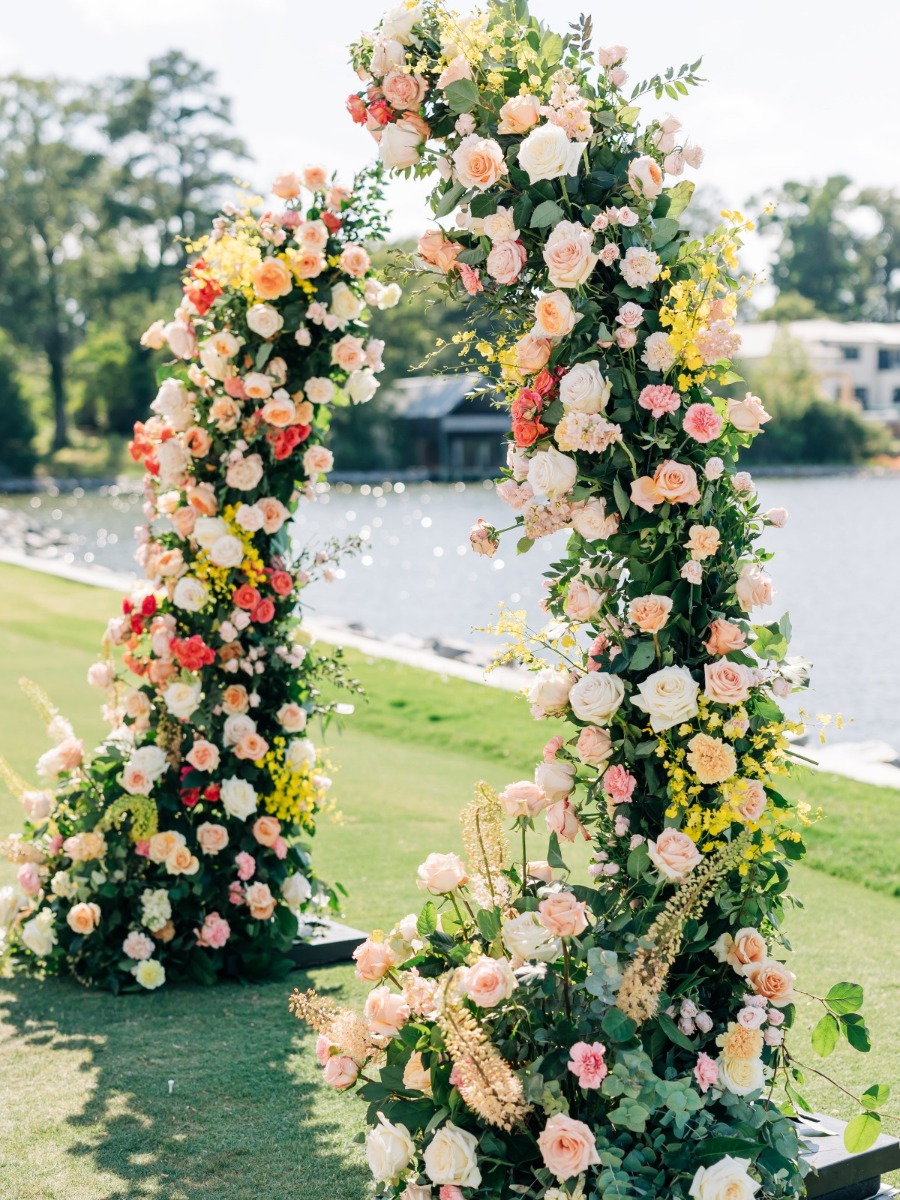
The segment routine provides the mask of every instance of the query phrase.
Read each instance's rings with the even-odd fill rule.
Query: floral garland
[[[641,83],[626,97],[625,47],[591,49],[589,21],[563,38],[532,19],[523,0],[494,4],[464,19],[430,0],[399,5],[351,53],[365,90],[349,99],[350,114],[374,134],[386,167],[442,177],[431,197],[436,218],[456,213],[455,228],[425,234],[416,266],[442,273],[449,293],[477,295],[500,331],[488,342],[467,331],[458,337],[502,383],[512,416],[508,475],[497,492],[515,510],[520,552],[556,529],[570,530],[568,546],[546,574],[548,626],[532,636],[520,616],[505,613],[499,627],[515,635],[508,653],[536,670],[529,696],[535,717],[568,723],[546,745],[533,779],[510,784],[498,798],[482,787],[463,820],[467,857],[433,853],[419,869],[420,887],[443,900],[370,940],[357,954],[359,976],[376,984],[361,1018],[297,994],[294,1008],[320,1032],[318,1051],[328,1083],[357,1089],[369,1105],[368,1160],[383,1195],[413,1200],[477,1197],[666,1197],[722,1200],[801,1196],[807,1169],[791,1114],[803,1107],[803,1072],[790,1043],[797,984],[781,953],[789,862],[801,857],[808,812],[778,790],[793,761],[779,699],[806,682],[805,666],[787,657],[788,622],[755,623],[752,614],[773,599],[760,532],[784,522],[783,510],[761,513],[750,476],[736,468],[738,455],[769,418],[758,397],[726,398],[720,390],[740,381],[734,372],[737,249],[748,222],[733,212],[705,239],[691,238],[680,221],[693,191],[689,180],[666,184],[703,160],[671,116],[640,129],[637,99],[648,93],[676,99],[696,82],[697,63]],[[858,985],[837,984],[824,998],[812,1045],[826,1055],[842,1038],[859,1051],[869,1048]],[[876,1136],[887,1088],[875,1086],[847,1130],[848,1145],[857,1150]],[[583,840],[594,850],[589,885],[573,881],[559,846]],[[525,832],[542,813],[552,836],[546,862],[525,861]],[[494,554],[500,534],[482,521],[471,534],[476,552]],[[507,846],[504,815],[521,831],[523,854],[515,862]],[[552,665],[535,658],[534,643],[555,655]]]
[[[143,345],[172,352],[148,421],[137,423],[130,452],[146,468],[144,514],[136,558],[146,574],[108,626],[103,659],[91,668],[88,681],[103,691],[110,734],[90,758],[69,724],[34,685],[27,686],[56,744],[37,764],[46,786],[37,790],[6,769],[7,781],[22,799],[27,817],[24,836],[8,839],[3,849],[19,865],[18,886],[0,892],[0,920],[8,949],[27,966],[119,989],[159,987],[168,977],[212,982],[217,975],[284,976],[291,964],[285,953],[298,935],[298,915],[337,907],[335,892],[314,878],[308,841],[319,815],[330,810],[328,764],[306,733],[312,718],[327,720],[346,707],[322,696],[323,687],[352,686],[338,658],[314,650],[296,615],[303,588],[353,545],[330,544],[297,556],[286,531],[303,489],[310,495],[333,461],[324,443],[333,406],[366,402],[377,389],[383,343],[365,339],[367,311],[397,303],[400,289],[378,282],[363,242],[381,234],[378,173],[358,178],[353,195],[313,165],[273,184],[284,210],[259,212],[254,201],[227,208],[197,245],[184,284],[184,300],[170,323],[156,322],[142,338]]]

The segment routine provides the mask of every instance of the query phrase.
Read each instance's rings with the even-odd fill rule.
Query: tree
[[[99,264],[93,253],[100,231],[99,215],[107,161],[97,149],[85,147],[85,137],[95,113],[83,87],[55,79],[35,80],[12,76],[0,80],[0,307],[0,325],[11,333],[18,343],[44,354],[48,367],[54,419],[53,449],[67,445],[66,358],[86,319],[85,296]]]
[[[218,92],[215,73],[176,49],[150,61],[145,76],[109,80],[103,89],[106,109],[105,132],[119,161],[107,203],[110,222],[131,228],[137,254],[132,282],[147,289],[155,300],[162,285],[178,275],[187,258],[186,243],[206,230],[220,203],[223,189],[232,183],[241,161],[249,158],[244,143],[232,133],[231,101]]]
[[[874,220],[875,232],[865,240],[861,250],[863,280],[865,288],[865,301],[864,314],[868,320],[890,322],[900,321],[900,194],[892,189],[866,188],[859,193],[858,202],[862,210]]]
[[[3,437],[0,441],[0,475],[17,476],[28,476],[32,473],[37,457],[34,447],[35,425],[30,412],[28,400],[22,389],[18,373],[18,362],[6,338],[0,335],[0,409],[3,413],[4,427]]]

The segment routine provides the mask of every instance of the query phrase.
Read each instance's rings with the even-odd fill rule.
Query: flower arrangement
[[[779,700],[806,683],[806,664],[788,657],[789,622],[754,619],[774,596],[759,535],[784,523],[784,510],[762,512],[737,456],[770,418],[758,397],[722,394],[740,381],[729,360],[736,349],[737,253],[748,221],[733,212],[707,237],[692,239],[681,221],[693,184],[677,178],[703,160],[671,115],[641,128],[638,98],[685,95],[700,64],[654,77],[625,94],[625,46],[592,48],[589,19],[562,37],[532,19],[523,0],[491,4],[463,20],[434,0],[399,5],[351,53],[365,88],[347,103],[353,118],[371,130],[387,168],[441,177],[432,194],[433,212],[456,222],[423,235],[414,268],[439,272],[449,293],[477,295],[499,330],[490,342],[467,330],[455,339],[499,381],[512,415],[508,473],[497,493],[514,510],[520,553],[549,532],[569,530],[569,545],[546,574],[548,626],[531,634],[521,614],[503,614],[496,631],[514,635],[503,659],[523,661],[536,672],[528,694],[535,719],[566,722],[547,742],[533,779],[511,783],[498,797],[481,785],[462,822],[467,859],[432,853],[419,870],[419,886],[439,900],[359,948],[357,974],[375,985],[362,1016],[295,992],[293,1010],[319,1032],[317,1052],[329,1084],[357,1091],[369,1103],[367,1157],[383,1196],[414,1200],[523,1196],[551,1200],[665,1196],[710,1200],[801,1196],[807,1168],[791,1116],[808,1107],[792,1038],[799,987],[783,956],[789,863],[801,856],[809,810],[778,790],[795,759]],[[825,1056],[842,1040],[868,1051],[861,987],[840,982],[823,997],[813,1047]],[[866,1091],[845,1140],[862,1150],[878,1133],[887,1087]],[[551,836],[546,861],[528,862],[524,836],[542,814]],[[562,843],[590,848],[589,883],[576,882],[563,857]],[[481,520],[470,533],[475,552],[491,556],[502,532]],[[512,859],[502,817],[522,835],[522,858]]]
[[[36,789],[6,768],[6,780],[25,805],[25,836],[6,839],[5,854],[19,864],[18,885],[0,893],[0,916],[8,950],[27,966],[114,988],[157,988],[168,978],[211,982],[224,971],[254,977],[285,974],[291,964],[285,953],[298,935],[298,913],[337,907],[336,893],[314,877],[308,843],[318,817],[331,808],[329,766],[307,733],[311,722],[353,709],[323,696],[323,686],[352,686],[338,657],[314,650],[297,614],[303,588],[354,546],[334,543],[298,554],[291,547],[287,525],[304,489],[309,495],[333,463],[325,442],[332,407],[367,402],[378,386],[382,344],[366,337],[367,312],[396,303],[400,290],[375,278],[364,242],[380,234],[378,174],[360,177],[351,195],[316,165],[274,181],[284,210],[259,212],[255,200],[227,208],[193,250],[181,305],[170,323],[156,322],[143,337],[144,345],[171,351],[149,419],[136,425],[131,455],[145,466],[145,526],[139,529],[137,559],[145,575],[107,628],[103,658],[89,671],[89,681],[103,692],[110,734],[91,756],[39,688],[26,684],[55,744],[37,763],[44,784]]]

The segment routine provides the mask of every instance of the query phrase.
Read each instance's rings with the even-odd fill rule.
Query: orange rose
[[[245,687],[240,684],[232,684],[227,687],[222,695],[222,706],[225,712],[231,715],[249,712],[249,696]]]
[[[280,835],[281,826],[279,820],[273,816],[263,815],[256,820],[252,828],[253,835],[258,843],[269,847],[274,846]]]
[[[287,295],[291,292],[293,285],[291,273],[286,265],[281,259],[271,258],[262,261],[251,273],[251,281],[254,291],[259,298],[266,300],[275,299]]]
[[[736,625],[723,619],[715,619],[710,626],[710,635],[704,645],[709,655],[725,655],[745,647],[746,641],[743,631]]]
[[[77,934],[86,936],[93,932],[100,923],[101,911],[97,903],[77,903],[67,913],[67,922],[70,928]]]

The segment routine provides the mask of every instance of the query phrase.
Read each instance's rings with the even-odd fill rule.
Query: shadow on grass
[[[352,1139],[362,1115],[362,1106],[323,1087],[309,1038],[286,1010],[290,987],[282,983],[249,987],[183,988],[152,994],[117,998],[63,981],[39,982],[20,978],[0,982],[0,1092],[24,1099],[1,1121],[0,1194],[22,1200],[207,1200],[362,1200],[368,1175]],[[288,983],[331,991],[350,977],[346,967],[309,976],[298,973]]]

